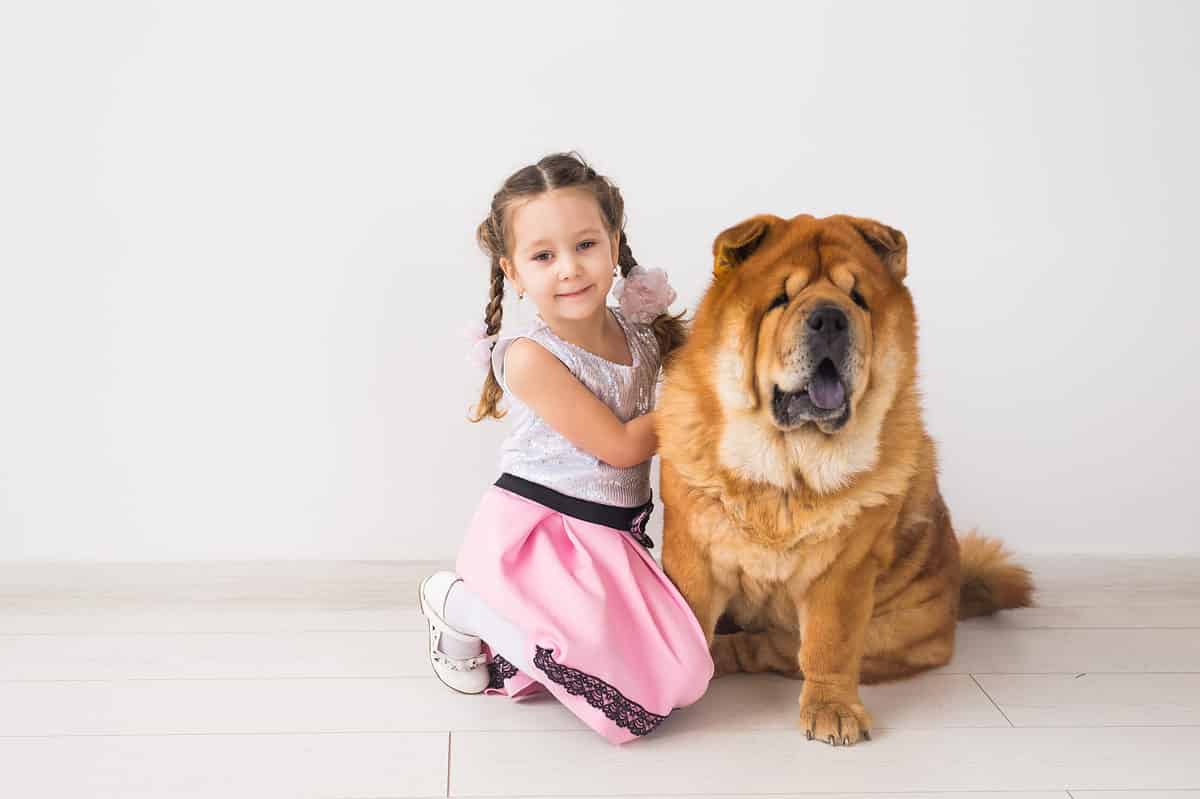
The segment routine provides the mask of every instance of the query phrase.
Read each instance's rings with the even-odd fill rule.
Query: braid
[[[637,262],[632,253],[625,231],[623,229],[620,234],[618,253],[618,263],[623,277],[627,277],[631,269],[637,266]]]
[[[492,335],[498,333],[500,329],[503,315],[503,297],[505,276],[501,268],[499,258],[492,258],[491,297],[485,309],[485,321],[487,325],[486,335]]]
[[[494,335],[500,331],[503,314],[503,301],[505,276],[500,264],[500,254],[504,251],[502,240],[494,223],[494,212],[477,229],[477,238],[481,246],[491,257],[490,296],[483,315],[486,326],[486,335]],[[493,369],[489,366],[479,401],[472,415],[468,417],[471,422],[479,422],[488,417],[500,419],[507,413],[498,407],[504,391],[496,379]]]

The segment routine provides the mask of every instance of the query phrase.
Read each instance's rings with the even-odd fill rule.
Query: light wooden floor
[[[0,564],[0,797],[267,797],[831,795],[1029,799],[1200,798],[1200,559],[1112,560],[1065,558],[1028,559],[1040,586],[1040,607],[961,625],[957,657],[948,668],[907,682],[863,689],[864,700],[877,722],[873,741],[847,749],[807,741],[796,729],[798,683],[768,675],[719,679],[699,704],[677,712],[650,737],[623,747],[610,746],[549,699],[516,705],[503,698],[458,696],[435,681],[424,655],[424,627],[414,603],[418,578],[441,563],[250,563],[126,565]]]

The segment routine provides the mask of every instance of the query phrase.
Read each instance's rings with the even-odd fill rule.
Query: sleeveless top
[[[661,363],[658,345],[651,328],[627,320],[618,308],[608,307],[625,333],[633,364],[628,366],[602,358],[557,336],[539,315],[527,331],[498,337],[492,352],[492,366],[496,379],[508,398],[513,427],[501,447],[500,470],[577,498],[620,507],[634,507],[647,503],[651,497],[650,480],[650,460],[628,468],[615,467],[576,447],[509,391],[504,375],[504,355],[509,345],[518,338],[530,338],[553,354],[624,423],[653,409],[655,400],[655,389]]]

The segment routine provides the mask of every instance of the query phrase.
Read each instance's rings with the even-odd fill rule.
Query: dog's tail
[[[1034,587],[1029,569],[1012,562],[999,540],[984,537],[972,531],[960,538],[961,583],[959,619],[990,615],[999,610],[1032,606]]]

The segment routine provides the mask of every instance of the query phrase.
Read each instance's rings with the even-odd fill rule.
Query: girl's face
[[[606,298],[614,280],[613,272],[617,261],[619,234],[607,234],[600,209],[594,197],[586,189],[566,188],[546,192],[514,208],[511,221],[514,241],[511,258],[501,258],[502,270],[518,290],[531,298],[544,320],[580,320],[589,318],[606,304]]]

